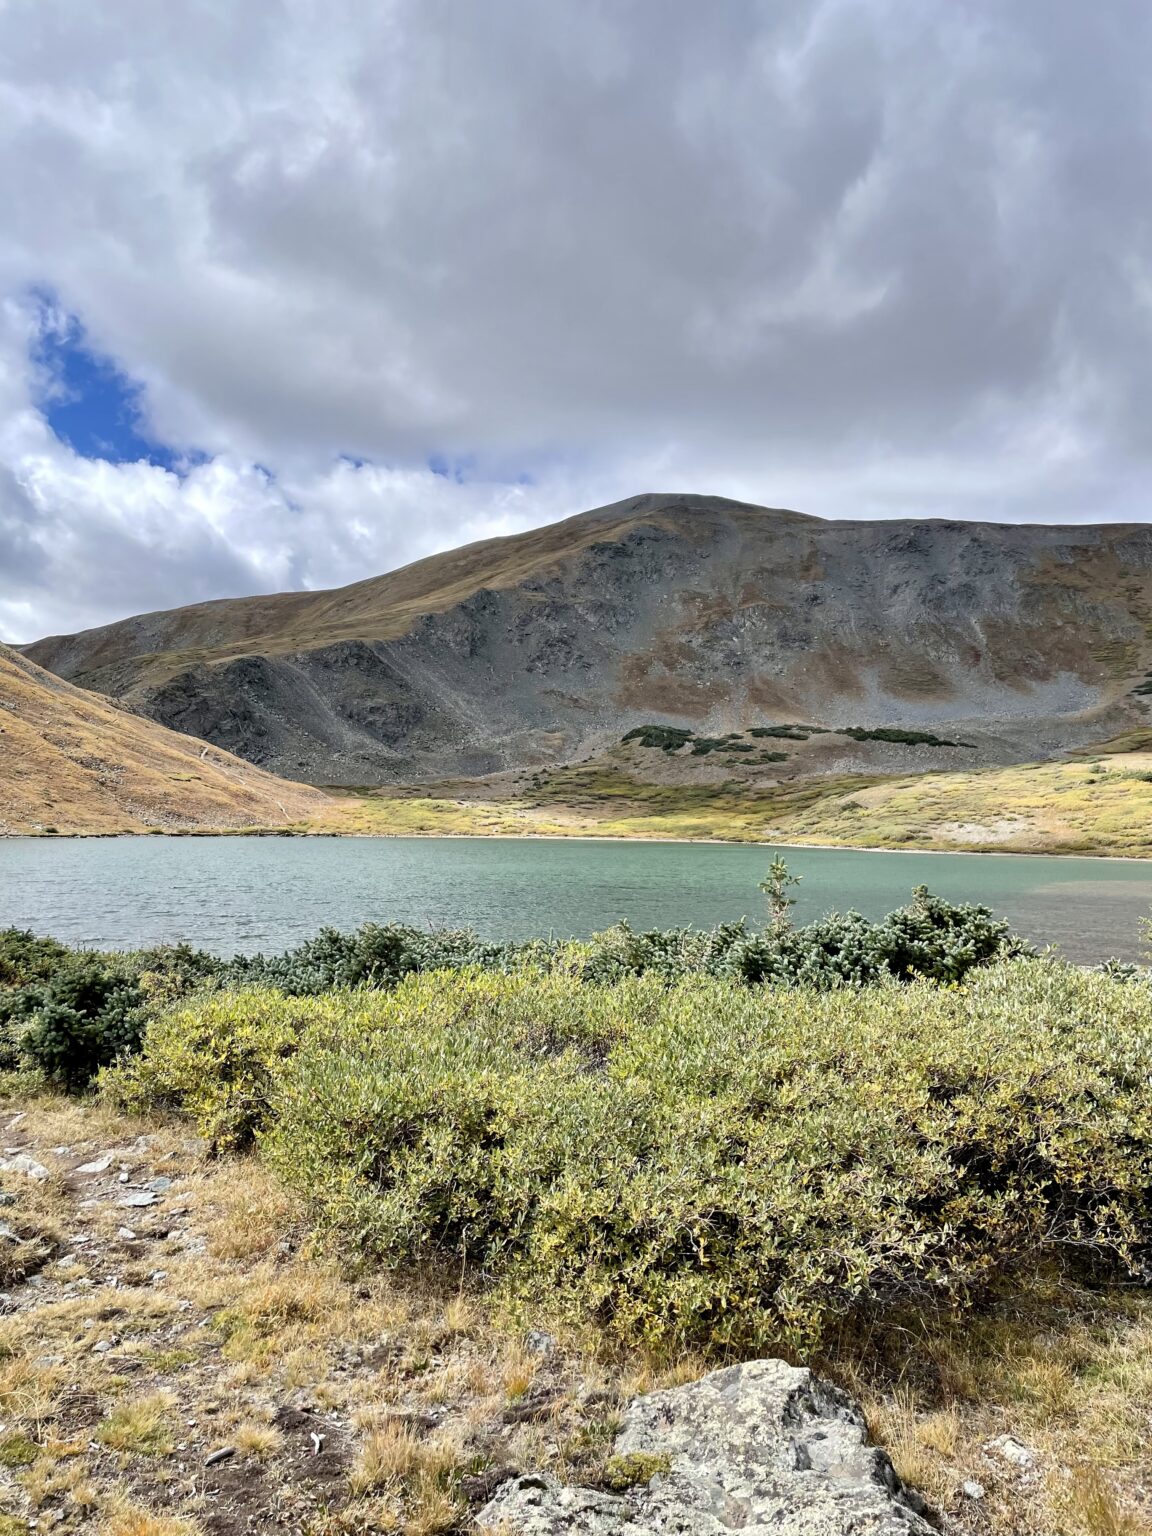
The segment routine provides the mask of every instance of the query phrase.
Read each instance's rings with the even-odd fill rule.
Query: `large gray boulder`
[[[715,1536],[735,1530],[774,1536],[931,1536],[932,1529],[912,1505],[920,1502],[904,1491],[885,1452],[869,1443],[862,1415],[841,1391],[814,1378],[810,1372],[771,1358],[717,1371],[692,1384],[638,1398],[627,1411],[614,1451],[642,1474],[661,1464],[667,1467],[622,1494],[565,1486],[544,1475],[521,1476],[504,1484],[478,1516],[479,1526],[530,1536],[636,1536],[645,1531]]]

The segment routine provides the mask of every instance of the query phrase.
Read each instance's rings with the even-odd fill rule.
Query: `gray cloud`
[[[212,594],[346,580],[485,532],[510,530],[649,487],[709,489],[829,514],[1094,519],[1147,515],[1152,231],[1146,212],[1152,109],[1144,78],[1152,15],[1139,0],[1092,8],[1066,0],[961,0],[942,8],[900,0],[495,0],[283,1],[257,6],[135,0],[80,11],[65,0],[11,0],[0,12],[0,91],[11,130],[0,149],[0,289],[12,301],[34,284],[51,286],[102,347],[143,383],[154,430],[217,457],[183,482],[146,466],[91,466],[45,436],[31,407],[26,328],[11,316],[0,337],[0,630],[20,634]],[[470,462],[465,485],[428,472],[432,455]]]

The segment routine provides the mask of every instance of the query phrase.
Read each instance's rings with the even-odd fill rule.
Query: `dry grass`
[[[233,1165],[227,1178],[214,1177],[212,1183],[214,1209],[207,1234],[210,1253],[223,1261],[250,1260],[271,1254],[303,1220],[300,1202],[252,1156]]]
[[[238,759],[132,715],[98,695],[75,689],[0,646],[0,701],[5,702],[5,776],[0,791],[0,832],[125,832],[260,828],[365,835],[598,836],[810,843],[862,847],[1152,855],[1152,759],[1139,732],[1105,745],[1097,758],[1017,767],[909,773],[837,773],[837,762],[858,762],[861,747],[830,734],[789,749],[784,765],[763,765],[737,757],[663,762],[663,754],[617,748],[598,761],[494,780],[329,796],[274,777]],[[673,775],[671,782],[648,782],[646,771]]]
[[[1087,763],[1075,761],[956,772],[926,772],[898,776],[875,774],[807,774],[788,769],[778,783],[765,784],[736,763],[733,777],[721,783],[646,783],[639,768],[608,760],[589,766],[553,769],[534,781],[443,785],[421,790],[383,790],[337,799],[316,829],[356,834],[658,838],[823,844],[832,846],[987,851],[1152,855],[1152,756],[1127,753]]]
[[[1055,1511],[1060,1536],[1151,1536],[1152,1524],[1142,1516],[1121,1507],[1116,1493],[1109,1485],[1103,1473],[1097,1468],[1090,1467],[1073,1473],[1066,1493]]]
[[[0,704],[4,705],[3,773],[0,777],[0,833],[98,833],[278,826],[322,812],[327,802],[320,791],[280,779],[228,753],[130,713],[103,696],[71,686],[0,643]]]
[[[99,1536],[201,1536],[202,1527],[193,1519],[148,1511],[122,1496],[113,1498],[98,1528]]]
[[[32,1508],[39,1510],[62,1504],[69,1509],[84,1514],[99,1507],[100,1497],[90,1480],[88,1463],[80,1456],[83,1446],[52,1445],[48,1447],[19,1480]]]
[[[401,1420],[391,1419],[368,1435],[351,1475],[350,1484],[355,1493],[379,1490],[393,1483],[408,1479],[421,1467],[425,1449],[414,1433]]]
[[[173,1401],[168,1393],[157,1393],[118,1404],[96,1431],[99,1442],[111,1449],[127,1453],[160,1456],[168,1455],[172,1448],[171,1420]]]
[[[898,1389],[888,1398],[874,1401],[867,1416],[869,1428],[874,1438],[886,1447],[899,1474],[904,1481],[919,1490],[935,1505],[948,1505],[955,1496],[955,1482],[949,1470],[961,1442],[960,1416],[955,1408],[932,1410],[919,1409],[907,1392]]]
[[[0,1411],[36,1429],[50,1418],[56,1407],[64,1381],[64,1374],[57,1366],[39,1365],[17,1350],[18,1346],[10,1341],[13,1329],[0,1330],[0,1350],[12,1351],[8,1358],[0,1359]]]
[[[443,1435],[422,1438],[398,1419],[388,1419],[369,1433],[349,1474],[349,1488],[354,1497],[385,1494],[408,1536],[430,1536],[459,1526],[464,1513],[464,1505],[457,1486],[462,1457],[458,1443]]]
[[[522,1349],[516,1349],[504,1362],[502,1377],[503,1388],[509,1400],[514,1403],[526,1396],[534,1385],[540,1364],[540,1355],[529,1353]]]
[[[13,1447],[9,1476],[21,1511],[41,1511],[62,1530],[97,1528],[107,1536],[185,1536],[196,1531],[200,1504],[178,1465],[200,1468],[209,1450],[226,1443],[235,1449],[236,1487],[265,1489],[264,1523],[348,1536],[380,1528],[434,1536],[466,1521],[462,1479],[493,1462],[511,1462],[585,1484],[602,1474],[629,1397],[696,1379],[715,1362],[689,1355],[606,1354],[598,1341],[556,1331],[556,1350],[542,1355],[525,1347],[524,1323],[494,1311],[482,1291],[460,1292],[458,1275],[350,1276],[309,1252],[295,1203],[251,1160],[207,1162],[179,1128],[130,1124],[93,1106],[55,1105],[46,1098],[23,1125],[34,1125],[41,1160],[53,1163],[52,1146],[70,1145],[69,1165],[101,1146],[131,1151],[135,1176],[178,1169],[177,1221],[162,1213],[133,1245],[116,1240],[116,1205],[78,1212],[76,1190],[19,1188],[18,1198],[52,1210],[66,1235],[81,1228],[99,1252],[85,1288],[64,1268],[25,1309],[0,1320],[0,1406]],[[1010,1297],[964,1326],[917,1318],[888,1335],[846,1340],[821,1366],[858,1396],[901,1473],[939,1506],[956,1536],[1150,1536],[1147,1445],[1152,1434],[1152,1300],[1140,1293],[1088,1291],[1058,1277]],[[310,1465],[313,1426],[341,1468],[339,1483],[323,1482],[312,1506],[288,1469]],[[988,1448],[1005,1433],[1031,1449],[1036,1463],[1023,1472]],[[325,1526],[317,1508],[337,1490],[350,1501]],[[309,1405],[302,1429],[276,1417],[279,1406]],[[142,1280],[109,1288],[102,1278],[130,1267]],[[986,1487],[981,1501],[961,1492],[971,1479]],[[91,1348],[99,1338],[118,1341],[102,1355]]]
[[[233,1431],[230,1438],[238,1452],[261,1459],[265,1459],[275,1455],[284,1448],[284,1435],[271,1424],[249,1421],[241,1424]]]
[[[1152,1299],[1138,1292],[1084,1290],[1059,1276],[1035,1282],[965,1323],[919,1320],[916,1326],[885,1341],[888,1370],[877,1373],[874,1354],[877,1341],[850,1340],[825,1366],[862,1400],[871,1430],[889,1451],[899,1474],[959,1521],[969,1512],[979,1528],[1005,1536],[1032,1536],[1039,1530],[1058,1536],[1147,1536],[1152,1529],[1152,1487],[1147,1482],[1146,1451],[1152,1429]],[[1019,1468],[996,1449],[997,1440],[1007,1434],[1030,1452],[1031,1466]],[[973,1502],[962,1490],[967,1481],[985,1486],[986,1498]]]

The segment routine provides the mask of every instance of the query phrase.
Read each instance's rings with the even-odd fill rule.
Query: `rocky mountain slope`
[[[221,601],[142,616],[73,636],[44,639],[26,649],[33,659],[71,681],[122,697],[145,714],[294,778],[351,786],[484,773],[597,755],[639,724],[662,721],[711,737],[754,725],[802,721],[829,726],[908,727],[969,741],[964,766],[1041,758],[1146,721],[1143,687],[1152,661],[1152,525],[1048,527],[937,521],[826,521],[701,495],[645,495],[532,532],[472,545],[343,589]],[[866,749],[846,737],[844,753],[823,751],[816,772],[871,766]],[[909,747],[905,767],[956,766],[956,748]],[[723,775],[718,759],[701,757],[692,772]]]
[[[41,831],[103,833],[277,825],[315,815],[328,805],[327,797],[314,790],[283,781],[228,754],[136,716],[114,702],[61,681],[6,646],[0,645],[0,835]]]

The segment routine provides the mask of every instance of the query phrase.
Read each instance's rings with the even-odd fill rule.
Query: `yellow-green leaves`
[[[188,1108],[218,1140],[257,1129],[266,1157],[308,1199],[320,1227],[370,1259],[396,1265],[436,1257],[557,1313],[592,1319],[626,1339],[752,1349],[810,1348],[847,1314],[915,1301],[965,1307],[996,1277],[1054,1247],[1138,1271],[1152,1231],[1152,988],[1045,960],[1016,960],[975,973],[962,988],[921,983],[836,989],[752,988],[722,978],[637,976],[603,986],[564,972],[466,970],[408,977],[392,990],[289,999],[270,991],[218,994],[174,1012],[152,1030],[133,1078],[138,1093]]]

